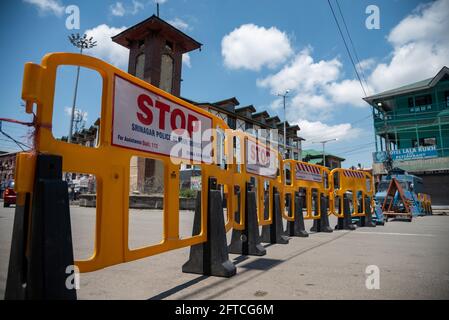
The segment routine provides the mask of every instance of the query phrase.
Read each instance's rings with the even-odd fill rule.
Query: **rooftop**
[[[365,101],[371,104],[376,100],[380,100],[417,91],[429,89],[435,86],[441,79],[445,77],[449,77],[449,68],[445,66],[433,77],[393,89],[389,90],[364,98]]]
[[[163,32],[167,36],[176,40],[181,46],[185,52],[192,51],[196,49],[201,48],[202,44],[192,38],[173,26],[162,19],[155,15],[153,15],[145,20],[125,30],[119,34],[112,37],[113,41],[127,48],[130,48],[130,41],[135,40],[139,40],[150,31],[157,32]]]
[[[318,160],[322,160],[323,152],[312,149],[302,150],[302,155],[303,159],[307,157],[308,155],[311,159],[312,160],[318,158]],[[341,161],[345,161],[346,159],[329,153],[325,152],[325,156],[328,157],[332,157]]]

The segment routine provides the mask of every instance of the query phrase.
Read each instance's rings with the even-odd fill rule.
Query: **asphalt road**
[[[267,245],[267,255],[262,257],[246,257],[230,254],[230,259],[237,265],[237,275],[228,279],[181,273],[181,266],[188,259],[189,247],[90,273],[81,274],[81,287],[78,293],[78,299],[449,299],[449,216],[429,216],[416,218],[413,222],[390,221],[384,227],[368,228],[359,228],[355,231],[335,231],[330,234],[311,234],[309,238],[291,238],[289,245]],[[76,259],[87,259],[93,250],[95,219],[95,209],[71,207],[72,225]],[[131,245],[135,247],[157,243],[160,239],[162,222],[160,210],[131,210]],[[0,297],[4,296],[13,220],[14,208],[0,207]],[[365,283],[367,278],[366,267],[375,264],[380,270],[380,289],[367,289]],[[192,212],[181,212],[181,235],[190,235],[193,216]],[[307,231],[312,224],[306,221]],[[331,225],[335,226],[335,219],[331,219]]]

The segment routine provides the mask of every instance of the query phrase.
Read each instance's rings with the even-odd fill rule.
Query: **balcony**
[[[445,102],[429,104],[407,108],[400,108],[385,113],[377,112],[374,115],[374,123],[376,130],[383,128],[386,122],[388,126],[400,126],[418,122],[423,123],[433,123],[438,126],[438,119],[441,125],[443,123],[449,123],[449,100]]]

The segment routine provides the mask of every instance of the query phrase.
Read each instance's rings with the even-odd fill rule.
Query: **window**
[[[173,50],[173,43],[169,41],[166,41],[166,45],[165,46],[166,50],[168,50],[170,52],[174,51]]]
[[[414,99],[413,98],[409,98],[409,105],[411,113],[412,112],[422,112],[433,109],[432,108],[432,96],[429,94],[425,94],[427,95],[423,95],[415,97],[414,102],[414,107],[411,100],[410,99]]]
[[[167,92],[171,93],[172,89],[174,64],[173,59],[170,55],[166,54],[162,54],[161,65],[161,76],[160,83],[159,87],[163,90]]]
[[[430,104],[432,104],[432,96],[429,94],[425,95],[419,96],[415,98],[415,102],[416,106],[422,106]]]
[[[236,129],[239,130],[245,131],[246,129],[246,125],[244,120],[238,119],[237,120],[236,125]]]
[[[432,138],[423,138],[422,146],[432,146],[436,145],[436,138],[434,137],[430,137]]]
[[[236,119],[232,117],[228,117],[228,119],[227,123],[230,128],[235,129],[236,129]]]
[[[135,70],[136,77],[137,77],[143,80],[144,78],[145,57],[145,56],[144,52],[143,54],[139,54],[136,59],[136,72]]]
[[[419,145],[417,144],[417,140],[415,139],[412,140],[413,146],[413,147],[428,146],[433,146],[437,144],[437,141],[435,137],[429,137],[427,138],[420,138],[419,141]]]
[[[143,51],[145,46],[145,42],[144,40],[140,40],[138,43],[139,50]]]

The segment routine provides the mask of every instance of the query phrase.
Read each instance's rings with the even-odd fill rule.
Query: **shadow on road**
[[[189,281],[183,284],[177,286],[171,289],[165,291],[159,294],[148,299],[149,300],[161,300],[166,298],[178,292],[198,283],[210,277],[208,276],[203,275]]]

